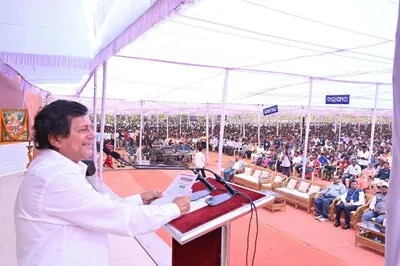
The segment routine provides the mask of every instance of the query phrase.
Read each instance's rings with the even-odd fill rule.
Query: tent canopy
[[[395,29],[397,14],[396,2],[388,1],[364,0],[324,2],[315,0],[295,1],[286,0],[276,1],[250,0],[199,0],[173,11],[167,18],[147,31],[108,60],[107,89],[107,99],[123,99],[127,104],[118,107],[120,111],[139,110],[139,101],[160,102],[156,107],[169,111],[166,102],[177,103],[185,108],[196,107],[206,109],[222,101],[222,90],[225,68],[230,69],[228,85],[227,102],[233,106],[245,106],[251,113],[258,105],[307,106],[310,83],[310,77],[314,77],[312,106],[323,109],[325,105],[325,95],[336,94],[350,94],[350,106],[356,114],[360,112],[359,108],[373,109],[376,87],[379,83],[378,109],[392,110],[392,73]],[[91,58],[137,17],[133,16],[121,23],[118,14],[127,14],[125,8],[138,15],[152,5],[151,1],[144,1],[142,6],[126,6],[108,1],[101,1],[91,7],[95,23],[95,36],[88,26],[75,36],[66,36],[70,42],[79,43],[77,36],[85,36],[80,40],[88,40],[89,45],[79,45],[68,47],[59,44],[55,53],[68,49],[71,53],[65,55]],[[20,66],[15,66],[22,74],[32,75],[32,81],[56,95],[78,95],[84,97],[92,97],[93,79],[89,81],[81,94],[78,89],[88,77],[90,71],[69,67],[65,74],[62,68],[50,70]],[[83,18],[67,27],[79,30]],[[83,12],[83,3],[72,0],[73,5]],[[64,8],[67,14],[80,15],[69,6]],[[98,77],[101,86],[102,72],[99,68]],[[57,15],[48,15],[48,20],[55,19]],[[60,7],[59,17],[65,11]],[[43,53],[32,49],[31,53]],[[99,4],[104,12],[99,12]],[[113,29],[114,20],[118,22]],[[75,53],[74,48],[82,50]],[[69,79],[64,78],[68,72]]]

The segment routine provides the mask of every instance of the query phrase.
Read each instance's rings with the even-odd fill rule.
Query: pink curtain
[[[0,109],[11,109],[22,108],[23,102],[23,92],[21,88],[20,87],[21,78],[19,76],[15,76],[12,78],[7,78],[0,70]]]

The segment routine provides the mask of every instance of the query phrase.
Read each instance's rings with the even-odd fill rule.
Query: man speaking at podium
[[[79,103],[71,101],[59,100],[46,106],[36,115],[34,124],[35,138],[35,146],[40,152],[30,166],[20,187],[15,206],[15,218],[18,266],[31,265],[72,265],[76,266],[109,265],[107,233],[131,237],[156,230],[163,225],[189,211],[190,203],[189,196],[178,197],[171,203],[160,206],[146,205],[154,199],[160,197],[160,193],[156,191],[149,191],[122,199],[112,199],[107,195],[103,195],[96,191],[85,178],[87,166],[80,161],[92,157],[92,144],[95,137],[86,107]]]

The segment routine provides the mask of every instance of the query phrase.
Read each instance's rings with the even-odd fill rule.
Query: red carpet
[[[332,222],[323,223],[315,221],[312,215],[301,209],[296,209],[288,205],[286,212],[278,212],[272,213],[264,209],[258,209],[259,221],[259,230],[257,252],[255,265],[352,265],[375,266],[384,265],[384,257],[380,254],[366,248],[354,246],[354,230],[344,231],[334,227]],[[125,196],[154,188],[162,190],[166,188],[176,175],[183,171],[127,170],[125,171],[109,171],[104,173],[106,183],[120,196]],[[230,265],[245,266],[246,242],[249,214],[232,223],[232,240],[230,259]],[[162,229],[156,233],[167,243],[171,246],[171,237]],[[255,224],[253,221],[250,245],[252,251],[254,247]],[[214,163],[216,154],[210,152],[210,161]],[[210,168],[215,170],[215,165],[210,164]],[[226,161],[232,157],[224,157]]]

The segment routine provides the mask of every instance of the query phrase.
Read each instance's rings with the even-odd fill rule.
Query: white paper
[[[184,174],[179,174],[175,179],[162,194],[162,197],[153,201],[150,205],[162,205],[167,203],[171,203],[176,197],[183,196],[189,196],[192,192],[192,186],[196,180],[197,176],[196,175]]]

